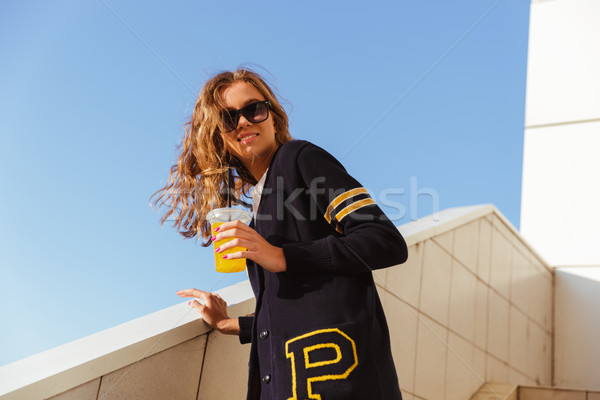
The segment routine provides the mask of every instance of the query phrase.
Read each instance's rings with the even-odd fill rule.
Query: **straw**
[[[232,175],[230,166],[228,166],[227,183],[227,199],[228,207],[231,208],[231,187]],[[228,220],[230,220],[230,214],[228,214]]]

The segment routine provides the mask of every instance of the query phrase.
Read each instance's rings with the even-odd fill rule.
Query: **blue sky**
[[[319,144],[337,157],[371,193],[397,225],[434,212],[432,197],[417,193],[437,193],[440,209],[492,202],[518,229],[520,209],[529,2],[510,0],[474,0],[414,2],[399,1],[351,2],[209,2],[76,1],[72,0],[4,2],[0,6],[0,196],[0,344],[0,366],[180,302],[174,291],[192,286],[210,291],[246,279],[245,273],[226,275],[214,272],[212,251],[178,235],[174,229],[159,224],[160,213],[149,207],[148,197],[164,184],[202,82],[219,71],[246,64],[264,75],[278,90],[290,115],[292,136]]]

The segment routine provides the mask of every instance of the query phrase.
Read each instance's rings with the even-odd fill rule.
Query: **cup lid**
[[[225,207],[211,210],[207,215],[207,219],[209,223],[222,222],[226,222],[234,220],[239,220],[246,224],[250,222],[251,218],[251,214],[246,211],[238,208]]]

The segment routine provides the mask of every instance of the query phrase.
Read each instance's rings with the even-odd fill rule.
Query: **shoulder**
[[[277,153],[278,156],[285,155],[286,158],[295,155],[299,154],[305,147],[310,146],[314,146],[313,144],[305,140],[294,139],[281,145]]]
[[[306,140],[292,140],[280,146],[272,163],[273,170],[276,170],[279,175],[299,174],[306,179],[317,176],[343,176],[347,173],[343,165],[337,159],[324,149]]]
[[[324,149],[308,141],[304,140],[295,139],[281,145],[277,153],[277,157],[284,160],[299,159],[303,161],[308,161],[320,158],[335,159],[331,154]]]

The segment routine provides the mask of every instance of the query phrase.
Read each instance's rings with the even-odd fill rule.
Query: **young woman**
[[[242,344],[252,342],[249,367],[248,399],[395,400],[401,398],[391,352],[387,324],[372,276],[372,270],[400,264],[407,260],[407,248],[402,236],[359,183],[349,175],[341,164],[325,150],[306,141],[292,139],[289,133],[287,116],[273,92],[259,75],[247,68],[218,74],[206,83],[198,99],[182,145],[178,163],[172,167],[169,180],[154,203],[169,206],[162,222],[173,214],[176,218],[176,226],[185,237],[200,235],[207,240],[204,245],[227,238],[236,238],[217,249],[217,254],[237,245],[248,250],[227,255],[231,258],[247,258],[248,275],[256,298],[256,309],[253,317],[228,318],[224,301],[216,295],[195,289],[177,291],[178,296],[203,299],[204,305],[196,301],[191,303],[210,326],[224,333],[238,335]],[[226,206],[226,183],[228,166],[235,169],[235,203],[249,205],[241,199],[252,197],[253,218],[249,226],[237,221],[224,223],[213,238],[206,217],[209,210]]]

